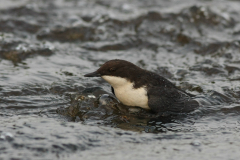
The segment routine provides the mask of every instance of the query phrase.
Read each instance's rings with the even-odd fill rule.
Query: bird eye
[[[112,72],[116,70],[115,68],[110,68],[109,71]]]

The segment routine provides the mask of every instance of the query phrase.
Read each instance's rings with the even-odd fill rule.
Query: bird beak
[[[88,74],[85,74],[84,77],[100,77],[101,75],[96,71]]]

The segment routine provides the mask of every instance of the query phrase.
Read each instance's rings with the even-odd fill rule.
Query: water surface
[[[78,158],[87,159],[153,159],[221,159],[239,159],[240,137],[240,51],[239,47],[240,39],[240,5],[238,1],[201,0],[167,1],[117,0],[113,1],[101,0],[57,0],[53,1],[39,0],[11,0],[7,1],[1,0],[0,6],[0,159],[74,159]],[[187,114],[157,117],[143,110],[129,109],[121,105],[114,99],[101,95],[106,94],[112,96],[109,84],[98,78],[84,78],[84,74],[94,71],[104,62],[115,58],[127,60],[132,62],[140,67],[157,73],[167,78],[179,87],[188,92],[199,96],[214,98],[218,105],[207,105]],[[108,102],[103,104],[99,97]]]

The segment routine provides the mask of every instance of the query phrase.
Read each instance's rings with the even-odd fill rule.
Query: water
[[[240,138],[240,82],[240,51],[239,47],[240,39],[240,3],[236,1],[200,1],[195,0],[147,1],[135,0],[130,2],[125,0],[106,1],[102,0],[62,0],[48,1],[44,0],[18,1],[11,0],[7,1],[1,0],[0,5],[0,128],[0,159],[74,159],[78,158],[87,159],[187,159],[239,159]],[[183,90],[214,101],[216,105],[206,105],[188,114],[170,115],[164,115],[158,119],[154,114],[134,108],[129,109],[117,102],[112,96],[109,84],[98,78],[86,78],[82,76],[95,70],[106,61],[115,58],[128,60],[142,68],[158,73],[167,78]]]

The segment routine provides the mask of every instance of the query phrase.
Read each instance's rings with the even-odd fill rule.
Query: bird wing
[[[198,102],[192,99],[189,95],[182,91],[175,88],[169,87],[150,87],[148,91],[148,104],[151,109],[155,112],[178,112],[176,113],[188,112],[192,111],[198,107],[199,106]]]
[[[145,71],[145,76],[144,76],[140,79],[151,88],[155,90],[155,88],[159,87],[162,91],[162,88],[165,88],[166,90],[163,90],[163,92],[167,90],[169,91],[172,91],[174,95],[178,97],[178,96],[182,94],[192,97],[196,96],[195,95],[188,93],[182,90],[177,87],[171,82],[167,79],[155,73],[147,71]],[[179,94],[175,92],[178,91],[179,91]],[[171,89],[169,90],[169,88],[173,88]]]

